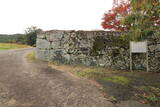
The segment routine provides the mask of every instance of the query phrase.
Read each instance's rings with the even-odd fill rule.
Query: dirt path
[[[47,62],[35,61],[37,62],[29,62],[24,58],[24,54],[33,50],[34,49],[19,49],[21,50],[0,51],[0,107],[115,107],[114,105],[105,99],[101,93],[97,88],[97,87],[90,82],[86,80],[84,80],[74,77],[70,75],[65,72],[54,70],[48,67]]]

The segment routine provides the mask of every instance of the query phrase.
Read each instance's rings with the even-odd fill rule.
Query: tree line
[[[32,46],[36,46],[36,41],[37,33],[38,33],[43,30],[34,26],[31,27],[29,27],[25,30],[25,34],[14,34],[10,35],[6,34],[0,34],[0,43],[15,43],[24,44]]]

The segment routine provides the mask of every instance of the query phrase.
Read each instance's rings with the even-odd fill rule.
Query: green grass
[[[36,60],[35,53],[35,51],[33,51],[27,54],[26,55],[25,57],[29,60]]]
[[[20,44],[12,43],[0,43],[0,50],[8,50],[12,49],[25,48],[29,48],[30,46]]]
[[[127,77],[121,76],[114,76],[110,77],[105,77],[101,79],[105,81],[110,81],[117,84],[126,85],[130,83],[130,81]]]
[[[98,68],[86,68],[80,69],[83,67],[79,67],[77,70],[77,68],[73,69],[72,73],[74,73],[78,76],[81,77],[90,78],[88,79],[93,79],[100,78],[104,76],[104,72],[102,71]]]
[[[82,65],[78,66],[74,65],[75,66],[71,65],[70,66],[62,64],[55,62],[51,62],[50,61],[49,66],[56,67],[58,69],[65,69],[65,70],[70,72],[79,77],[85,77],[83,78],[93,79],[100,78],[104,77],[105,73],[104,71],[103,73],[103,68],[94,67],[90,67],[80,66]]]

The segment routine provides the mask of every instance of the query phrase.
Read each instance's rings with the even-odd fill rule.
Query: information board
[[[147,51],[147,41],[137,42],[135,42],[131,41],[130,44],[131,53],[146,53]]]

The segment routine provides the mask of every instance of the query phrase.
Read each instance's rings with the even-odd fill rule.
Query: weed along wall
[[[53,31],[48,31],[39,33],[37,37],[36,57],[39,59],[47,61],[52,61],[67,64],[78,64],[90,66],[101,66],[116,69],[129,69],[129,43],[123,41],[120,37],[123,33],[118,32],[102,31],[71,31],[55,30],[51,30]],[[149,67],[150,71],[157,72],[155,71],[160,71],[160,42],[155,43],[151,42],[155,40],[150,39],[149,43]],[[144,70],[146,66],[146,58],[145,54],[134,54],[133,57],[133,68],[136,69],[142,69]]]

